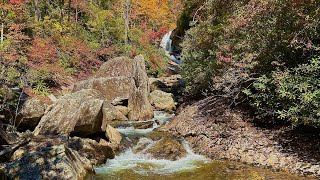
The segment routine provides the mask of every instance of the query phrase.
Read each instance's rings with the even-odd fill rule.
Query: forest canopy
[[[174,28],[180,4],[178,0],[150,0],[146,1],[136,0],[127,1],[123,0],[55,0],[44,1],[34,0],[2,0],[0,4],[0,26],[1,30],[0,49],[0,111],[10,110],[16,104],[17,94],[13,93],[11,88],[22,88],[31,90],[32,94],[41,95],[47,95],[63,86],[67,86],[80,79],[84,79],[91,75],[101,64],[111,58],[124,55],[132,57],[138,54],[144,54],[150,75],[157,76],[161,74],[166,64],[164,54],[159,47],[160,40],[165,33]],[[126,14],[129,22],[128,27],[125,27],[125,21],[124,14]],[[126,28],[129,33],[125,34]],[[129,11],[125,12],[128,7]]]

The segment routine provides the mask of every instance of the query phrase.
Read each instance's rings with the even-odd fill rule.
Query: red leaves
[[[219,52],[216,52],[216,55],[218,59],[220,62],[229,63],[232,61],[232,54],[231,53],[227,53],[225,56],[221,51],[217,51]]]
[[[9,0],[9,3],[15,5],[22,5],[24,2],[24,0]]]
[[[54,44],[51,39],[47,38],[46,39],[42,38],[37,38],[32,41],[32,45],[30,49],[28,54],[29,58],[30,65],[34,67],[39,67],[48,64],[53,65],[58,63],[58,59],[57,50]]]
[[[168,32],[168,28],[166,27],[162,27],[157,31],[149,30],[147,31],[145,36],[141,38],[141,43],[144,44],[152,42],[155,44],[159,44],[163,36]]]

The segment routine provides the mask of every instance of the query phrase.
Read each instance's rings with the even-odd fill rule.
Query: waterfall
[[[172,43],[171,34],[172,36],[173,31],[169,31],[168,33],[164,35],[160,44],[160,45],[165,51],[168,58],[174,62],[178,64],[181,64],[182,63],[180,59],[180,58],[177,57],[181,55],[179,54],[174,52],[174,49]]]
[[[173,50],[172,47],[172,40],[170,38],[173,32],[174,31],[169,31],[167,34],[166,33],[162,39],[160,46],[169,54],[171,54]]]

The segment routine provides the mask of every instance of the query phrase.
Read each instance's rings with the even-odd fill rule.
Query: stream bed
[[[204,156],[196,154],[191,149],[186,141],[180,140],[184,148],[187,152],[185,156],[176,160],[160,159],[153,158],[150,154],[146,153],[146,151],[159,141],[152,138],[156,133],[158,137],[160,132],[154,132],[158,127],[169,122],[175,115],[162,112],[155,112],[154,123],[152,127],[145,129],[136,129],[132,126],[118,127],[118,131],[123,135],[126,140],[132,142],[132,145],[125,150],[118,153],[114,159],[108,160],[106,164],[95,168],[96,172],[95,180],[104,180],[108,179],[115,180],[147,180],[151,179],[162,180],[196,180],[217,179],[221,180],[228,179],[278,179],[299,180],[304,178],[287,173],[281,172],[277,172],[261,168],[258,168],[236,162],[222,161],[214,161],[209,159]],[[159,135],[162,136],[166,136],[165,134]]]

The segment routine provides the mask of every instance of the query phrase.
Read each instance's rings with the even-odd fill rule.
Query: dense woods
[[[160,40],[164,34],[175,27],[175,21],[179,8],[179,1],[175,0],[160,1],[156,0],[140,1],[134,0],[130,1],[114,0],[50,0],[46,1],[30,0],[2,0],[1,5],[1,10],[0,72],[0,112],[15,110],[19,96],[13,88],[18,89],[22,88],[30,95],[40,95],[45,96],[80,79],[87,78],[104,62],[111,58],[123,55],[132,57],[142,53],[146,58],[149,74],[156,76],[160,74],[165,66],[163,52],[158,48]]]
[[[183,66],[184,75],[188,83],[187,92],[192,95],[202,94],[220,96],[233,99],[232,106],[242,102],[251,106],[255,115],[265,122],[279,123],[288,121],[296,125],[301,124],[319,126],[320,112],[319,62],[320,8],[319,0],[281,0],[277,1],[269,0],[227,1],[209,0],[207,1],[184,1],[184,11],[178,21],[178,29],[181,34],[186,34],[182,44],[184,65]]]

